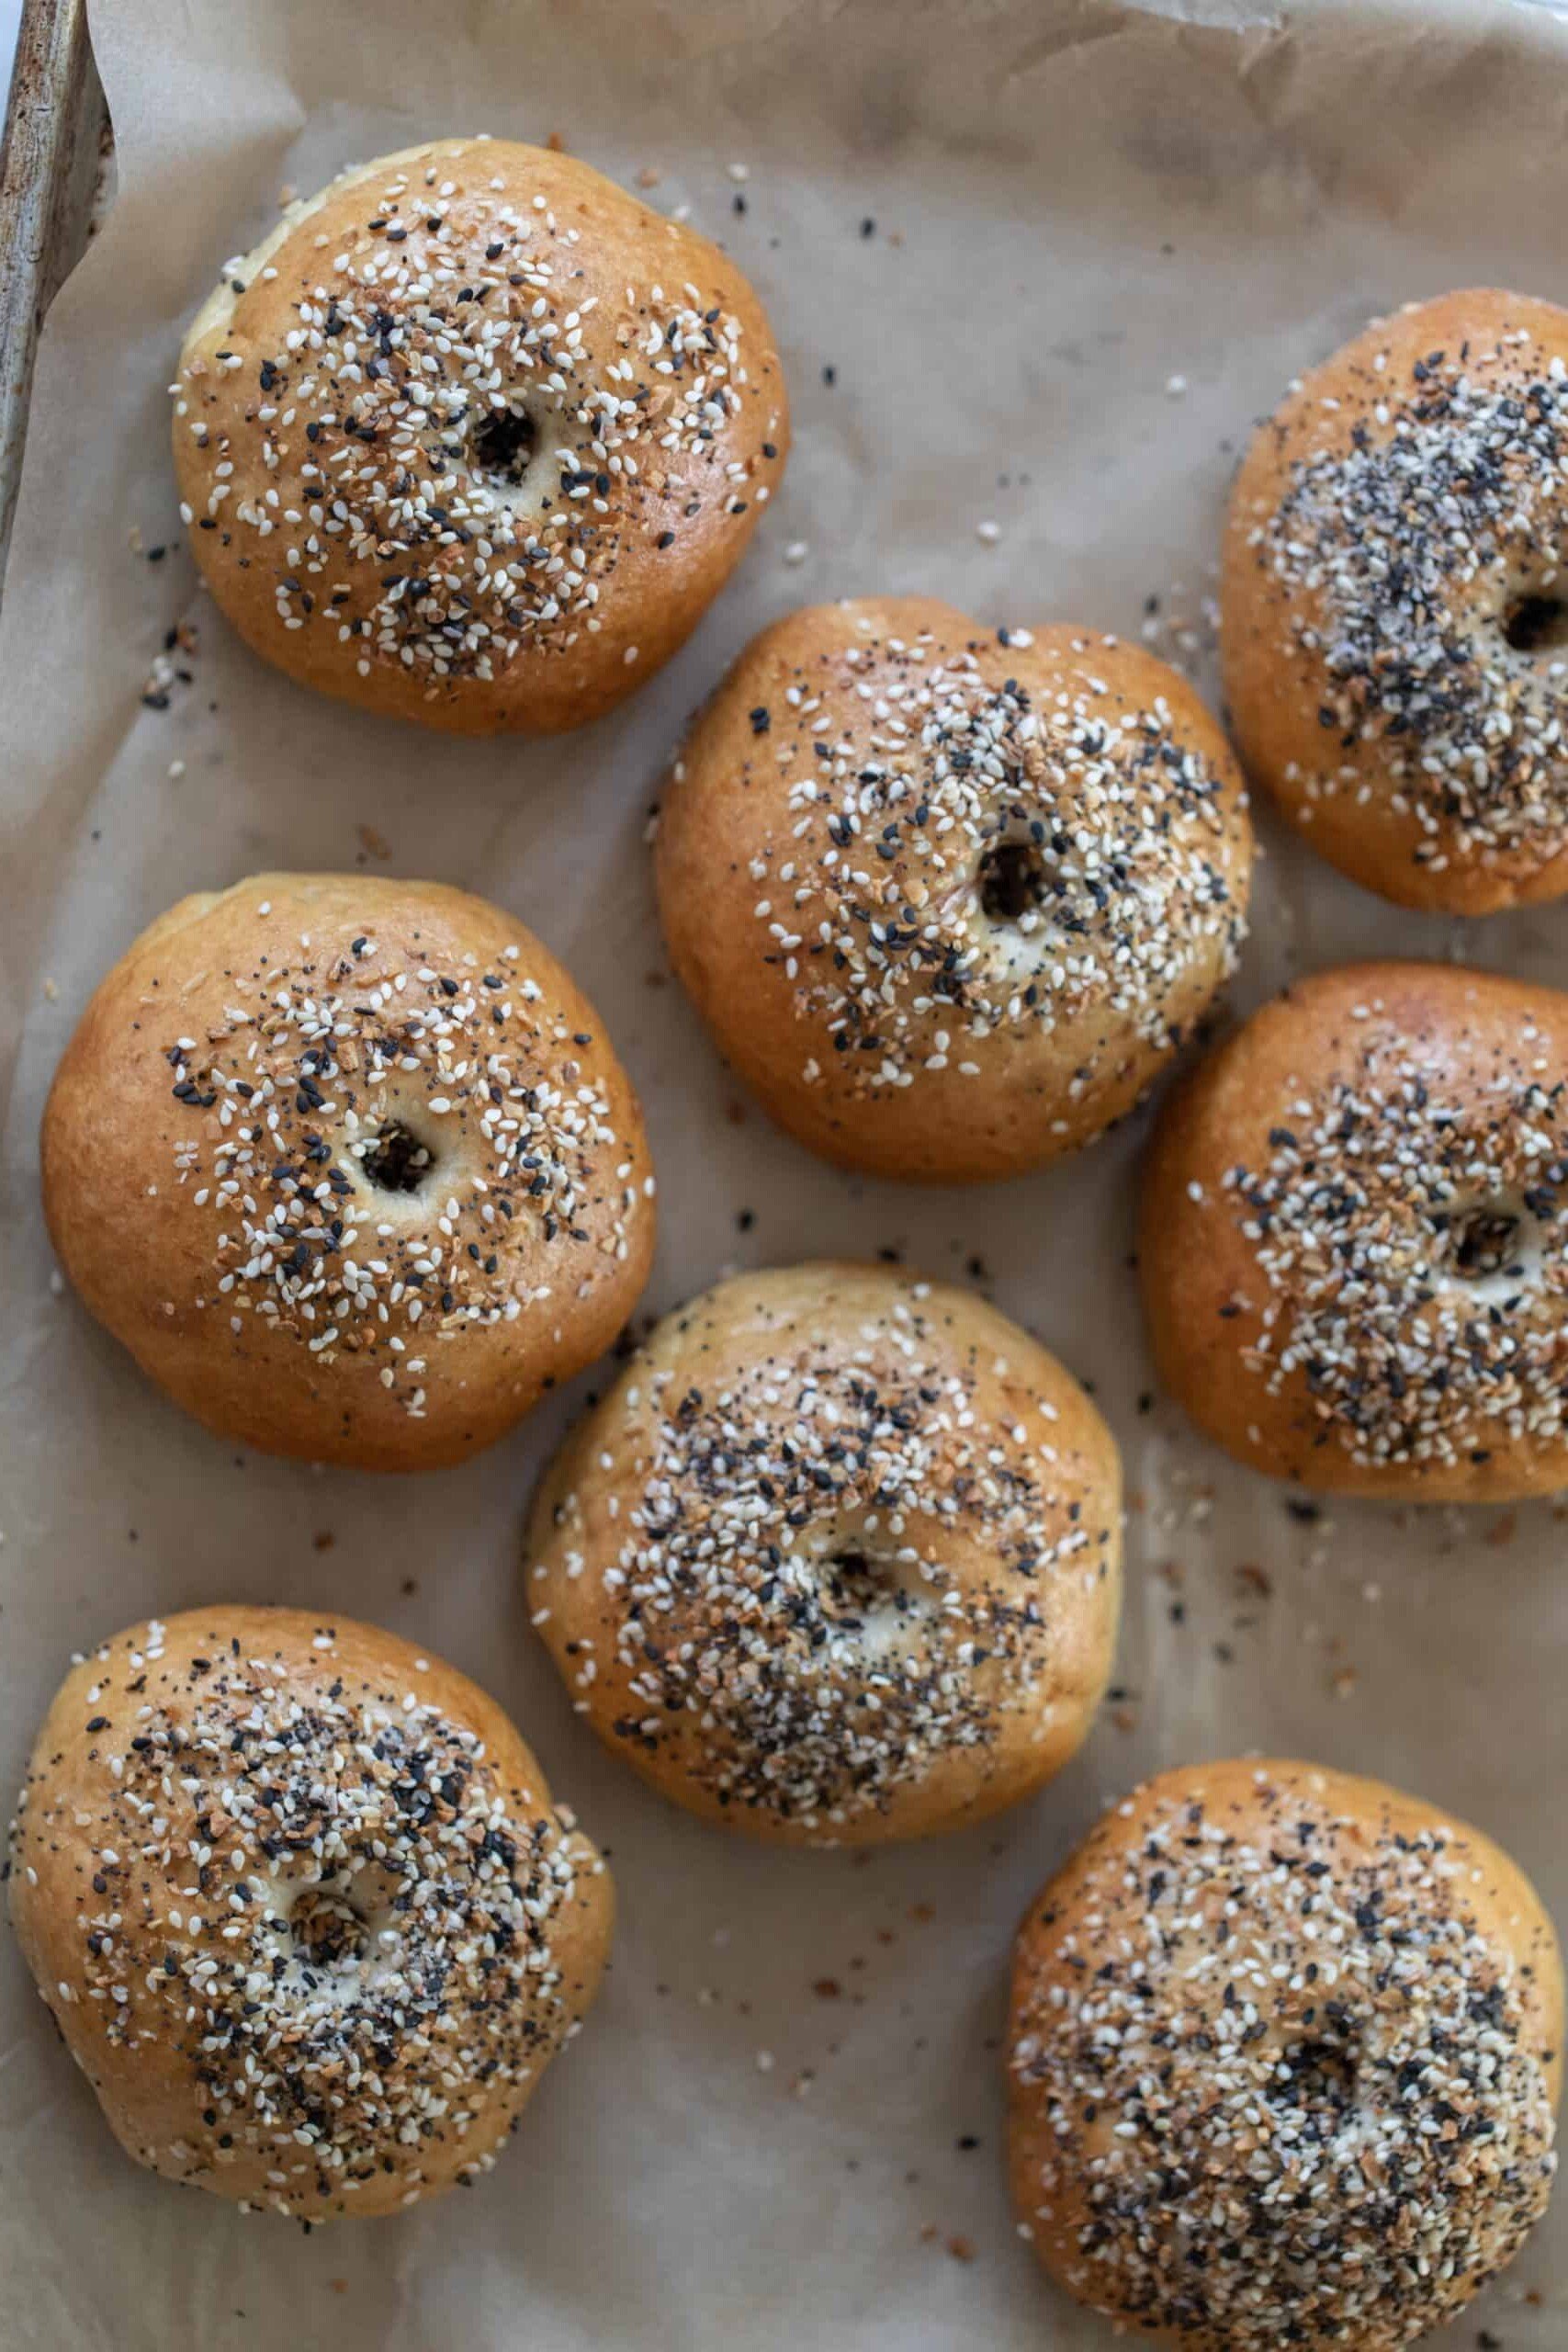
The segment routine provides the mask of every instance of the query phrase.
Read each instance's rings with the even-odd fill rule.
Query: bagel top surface
[[[1009,2058],[1012,2193],[1034,2250],[1059,2281],[1097,2310],[1187,2352],[1274,2352],[1281,2345],[1395,2352],[1459,2308],[1518,2249],[1551,2192],[1563,2018],[1562,1960],[1550,1921],[1523,1872],[1483,1835],[1379,1783],[1300,1763],[1234,1760],[1179,1768],[1155,1779],[1109,1813],[1027,1910],[1017,1938]]]
[[[1306,376],[1255,436],[1234,487],[1225,539],[1222,629],[1227,698],[1245,764],[1327,856],[1365,885],[1402,902],[1474,913],[1568,890],[1568,596],[1558,568],[1568,533],[1568,310],[1513,293],[1473,288],[1411,306],[1371,326]]]
[[[803,608],[765,630],[744,652],[687,736],[660,813],[657,849],[661,916],[676,967],[731,1062],[792,1131],[829,1155],[888,1172],[946,1179],[1003,1174],[1076,1147],[1128,1108],[1230,971],[1244,928],[1252,850],[1241,780],[1222,732],[1186,680],[1139,648],[1072,627],[987,631],[936,599],[894,597]]]
[[[744,276],[717,248],[569,156],[505,141],[438,141],[347,172],[310,202],[291,206],[276,231],[221,283],[189,329],[175,383],[175,461],[195,554],[219,603],[254,648],[307,684],[430,725],[470,733],[572,727],[632,690],[682,643],[740,554],[788,453],[788,407],[768,321]]]
[[[1053,1356],[980,1298],[875,1267],[818,1261],[735,1276],[667,1316],[557,1456],[536,1498],[527,1541],[529,1604],[581,1712],[644,1777],[693,1811],[758,1836],[830,1844],[919,1835],[977,1816],[1037,1787],[1078,1747],[1111,1665],[1120,1596],[1121,1480],[1115,1442],[1090,1400]]]
[[[1496,1500],[1568,1485],[1568,995],[1443,964],[1371,964],[1327,970],[1292,986],[1204,1061],[1161,1115],[1144,1170],[1139,1254],[1156,1357],[1163,1377],[1202,1426],[1247,1462],[1317,1487],[1411,1498]]]
[[[11,1836],[10,1905],[19,1938],[47,2003],[127,2151],[159,2172],[251,2204],[301,2216],[390,2211],[484,2168],[546,2065],[592,1997],[610,1933],[611,1885],[594,1849],[556,1810],[536,1760],[497,1703],[455,1669],[390,1634],[328,1613],[216,1605],[135,1626],[96,1647],[69,1672],[39,1731]]]
[[[638,1295],[653,1247],[653,1180],[637,1099],[592,1009],[544,945],[501,909],[446,886],[366,876],[267,875],[182,901],[142,933],[96,991],[60,1063],[41,1136],[45,1208],[58,1254],[86,1303],[164,1387],[209,1425],[273,1451],[386,1469],[457,1461],[513,1423],[546,1386],[579,1369],[613,1340]]]

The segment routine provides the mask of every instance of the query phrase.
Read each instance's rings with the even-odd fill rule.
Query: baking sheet
[[[7,246],[6,267],[0,274],[0,574],[4,570],[25,436],[38,333],[47,306],[84,248],[112,192],[112,159],[104,99],[87,32],[85,0],[28,0],[0,29],[0,56],[14,40],[11,85],[0,149],[0,217]]]
[[[1517,6],[1114,7],[1096,0],[596,0],[504,6],[501,0],[97,0],[92,28],[118,136],[119,199],[47,327],[0,636],[0,1777],[10,1786],[68,1651],[142,1613],[222,1597],[337,1608],[381,1621],[474,1671],[511,1709],[616,1867],[623,1917],[608,1989],[488,2183],[402,2220],[299,2233],[155,2182],[120,2156],[0,1937],[0,2340],[17,2352],[220,2352],[331,2342],[347,2352],[586,2352],[586,2347],[1092,2347],[1111,2338],[1044,2286],[1013,2232],[1001,2177],[998,2061],[1007,1940],[1021,1904],[1106,1801],[1164,1763],[1257,1747],[1384,1774],[1471,1815],[1513,1848],[1566,1924],[1563,1509],[1415,1513],[1337,1504],[1314,1520],[1191,1437],[1150,1385],[1128,1260],[1137,1121],[1075,1164],[989,1191],[910,1193],[820,1167],[769,1130],[718,1066],[663,966],[643,836],[660,767],[687,712],[753,629],[801,600],[879,590],[942,594],[989,623],[1070,617],[1136,631],[1210,678],[1210,596],[1221,501],[1238,439],[1296,369],[1395,300],[1490,278],[1568,300],[1568,36],[1549,14]],[[950,1841],[852,1859],[758,1851],[680,1817],[596,1749],[529,1633],[514,1561],[529,1482],[575,1399],[564,1397],[465,1470],[413,1483],[308,1471],[218,1444],[155,1396],[54,1282],[36,1198],[36,1125],[50,1071],[94,980],[143,923],[178,895],[269,865],[355,866],[476,886],[537,928],[596,999],[647,1103],[665,1211],[650,1310],[739,1265],[879,1249],[986,1289],[1092,1382],[1125,1447],[1132,1502],[1119,1690],[1077,1765],[1032,1804]],[[755,279],[781,331],[798,435],[788,478],[739,574],[675,664],[606,723],[544,746],[447,742],[314,700],[257,665],[193,588],[166,461],[166,386],[184,319],[292,187],[424,136],[479,128],[565,144],[724,240]],[[1252,939],[1232,1002],[1243,1010],[1292,974],[1357,953],[1450,955],[1568,984],[1568,935],[1552,908],[1461,927],[1382,907],[1268,828]],[[1457,2332],[1540,2352],[1568,2336],[1568,2193],[1522,2260]]]

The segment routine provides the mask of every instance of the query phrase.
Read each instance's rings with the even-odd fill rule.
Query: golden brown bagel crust
[[[1555,990],[1446,965],[1359,965],[1319,974],[1289,989],[1204,1061],[1161,1114],[1142,1182],[1140,1259],[1151,1344],[1160,1376],[1201,1428],[1245,1463],[1317,1488],[1408,1500],[1496,1502],[1568,1486],[1568,997]]]
[[[690,731],[660,815],[656,859],[660,912],[672,963],[725,1056],[784,1127],[829,1159],[884,1174],[943,1181],[1001,1177],[1077,1148],[1129,1109],[1166,1063],[1231,969],[1244,925],[1252,847],[1240,776],[1220,730],[1185,680],[1142,650],[1074,628],[985,633],[954,608],[929,598],[882,598],[802,609],[765,630],[749,646]]]
[[[1396,2352],[1464,2304],[1517,2251],[1550,2194],[1563,2018],[1562,1965],[1551,1923],[1524,1873],[1485,1837],[1380,1783],[1298,1763],[1244,1760],[1179,1768],[1147,1783],[1108,1815],[1031,1905],[1017,1934],[1008,2063],[1012,2199],[1042,2265],[1081,2302],[1182,2352],[1272,2352],[1284,2343],[1352,2352]]]
[[[536,1496],[526,1543],[529,1602],[580,1713],[653,1786],[699,1815],[777,1842],[853,1845],[922,1835],[974,1821],[1032,1792],[1063,1766],[1083,1739],[1112,1663],[1120,1592],[1120,1464],[1111,1434],[1071,1376],[1027,1335],[975,1296],[863,1265],[820,1262],[734,1277],[665,1318],[557,1456]]]
[[[203,306],[181,351],[174,423],[175,462],[194,551],[218,603],[252,648],[301,682],[369,708],[463,734],[570,729],[608,710],[682,645],[739,560],[788,455],[788,405],[768,319],[737,266],[690,228],[667,220],[579,160],[513,141],[441,140],[349,172],[285,220]]]
[[[1471,914],[1554,898],[1568,888],[1568,639],[1556,563],[1568,529],[1568,311],[1528,297],[1486,288],[1453,292],[1377,322],[1306,377],[1256,435],[1234,485],[1224,540],[1222,630],[1226,698],[1244,766],[1316,849],[1362,885],[1403,904]]]
[[[637,1100],[592,1009],[541,943],[496,907],[445,886],[368,877],[269,875],[183,900],[145,932],[98,987],[60,1064],[42,1125],[43,1203],[58,1256],[88,1306],[168,1394],[213,1430],[273,1452],[381,1470],[437,1468],[490,1443],[613,1340],[642,1290],[654,1242],[651,1169]]]
[[[12,1829],[9,1893],[14,1928],[43,1997],[126,2152],[164,2177],[305,2220],[390,2212],[488,2169],[548,2063],[591,2006],[611,1939],[613,1885],[597,1851],[555,1807],[535,1758],[500,1707],[462,1674],[388,1633],[331,1614],[220,1605],[135,1626],[101,1645],[68,1674],[40,1729]]]

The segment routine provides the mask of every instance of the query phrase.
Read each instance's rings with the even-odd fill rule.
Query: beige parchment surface
[[[1543,9],[1499,5],[1116,7],[1098,0],[96,0],[93,28],[118,136],[118,201],[49,322],[0,635],[0,1765],[8,1789],[68,1652],[138,1615],[221,1597],[336,1608],[386,1622],[471,1670],[508,1704],[616,1867],[623,1920],[608,1989],[490,2181],[412,2218],[301,2234],[140,2176],[117,2152],[0,1934],[0,2344],[36,2352],[541,2352],[1091,2348],[1112,2339],[1040,2284],[1001,2187],[998,2044],[1009,1933],[1023,1901],[1105,1802],[1163,1763],[1258,1747],[1385,1774],[1477,1819],[1515,1849],[1568,1925],[1565,1526],[1552,1507],[1465,1515],[1337,1507],[1314,1522],[1190,1436],[1150,1386],[1128,1261],[1138,1120],[1075,1164],[990,1192],[908,1193],[817,1166],[746,1108],[664,972],[643,833],[682,718],[755,628],[798,602],[871,590],[935,592],[995,622],[1072,617],[1136,632],[1209,677],[1207,602],[1224,491],[1240,438],[1291,376],[1382,307],[1461,282],[1496,279],[1568,300],[1568,33]],[[536,1466],[592,1377],[465,1471],[414,1483],[319,1473],[235,1453],[182,1420],[55,1286],[36,1198],[36,1124],[51,1069],[93,982],[141,926],[175,897],[263,866],[355,866],[478,887],[540,931],[595,998],[647,1102],[665,1210],[649,1309],[662,1309],[731,1266],[879,1249],[986,1289],[1093,1383],[1124,1444],[1133,1502],[1119,1697],[1075,1768],[1032,1805],[966,1836],[861,1860],[755,1851],[677,1816],[601,1753],[570,1713],[528,1628],[515,1568],[518,1521]],[[446,742],[310,699],[246,655],[193,585],[167,465],[165,391],[184,319],[293,187],[424,136],[476,129],[566,143],[719,236],[752,275],[780,327],[796,408],[796,455],[742,571],[676,663],[609,722],[544,746]],[[1232,999],[1242,1011],[1292,973],[1380,950],[1448,956],[1568,983],[1568,932],[1556,908],[1461,928],[1383,908],[1268,829],[1254,938]],[[1542,2352],[1568,2342],[1568,2195],[1523,2262],[1454,2335]],[[162,711],[141,700],[170,628],[197,629]]]

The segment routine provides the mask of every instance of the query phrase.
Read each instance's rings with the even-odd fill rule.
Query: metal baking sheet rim
[[[85,0],[24,0],[0,158],[0,587],[3,580],[23,455],[38,336],[48,306],[85,250],[112,190],[112,141],[105,99],[92,51]]]

